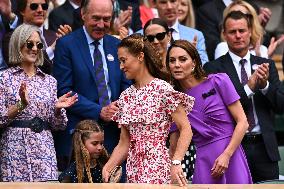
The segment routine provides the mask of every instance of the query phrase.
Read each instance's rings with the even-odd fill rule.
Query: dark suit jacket
[[[7,64],[9,61],[9,44],[11,36],[13,32],[13,31],[6,33],[3,39],[2,44],[2,50],[4,59]],[[46,52],[47,51],[43,51],[44,55],[44,61],[43,66],[39,66],[39,67],[43,72],[47,74],[51,74],[52,73],[52,69],[53,65],[52,60],[50,60]],[[55,32],[48,30],[43,29],[43,35],[48,46],[49,46],[56,40],[56,36]]]
[[[93,119],[99,121],[100,114],[102,107],[99,103],[98,89],[95,82],[96,78],[92,60],[87,41],[83,28],[81,28],[57,40],[54,62],[54,76],[58,82],[58,97],[70,91],[75,91],[78,95],[78,101],[72,107],[67,110],[68,122],[67,127],[67,131],[72,132],[78,122],[85,119]],[[111,101],[117,100],[123,90],[130,86],[130,81],[126,79],[122,71],[121,72],[117,54],[117,45],[121,42],[117,39],[109,35],[105,35],[103,45],[105,56],[113,56],[114,60],[106,59],[109,77],[109,83],[111,91]],[[105,126],[105,146],[110,153],[118,143],[120,130],[115,124]],[[61,141],[62,143],[57,152],[67,155],[70,153],[71,147],[71,137],[65,141]]]
[[[251,65],[257,64],[259,65],[263,63],[269,63],[269,86],[268,91],[264,96],[260,91],[256,91],[254,97],[254,103],[262,134],[265,145],[266,150],[272,162],[273,161],[280,161],[280,156],[278,150],[278,146],[276,137],[274,129],[274,121],[275,113],[283,113],[284,109],[284,88],[279,79],[278,73],[275,65],[274,61],[251,55]],[[226,55],[222,56],[214,61],[209,62],[204,65],[204,68],[207,73],[221,73],[219,72],[227,73],[232,81],[241,99],[240,100],[243,107],[246,112],[249,100],[241,83],[239,79],[231,58],[228,52]]]
[[[60,25],[68,24],[69,25],[72,27],[73,21],[73,13],[75,9],[73,7],[70,3],[69,0],[66,0],[65,3],[51,11],[50,15],[49,13],[49,19],[48,17],[49,23],[49,29],[52,30],[56,32]]]

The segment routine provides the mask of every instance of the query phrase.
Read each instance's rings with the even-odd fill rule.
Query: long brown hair
[[[74,156],[76,163],[76,170],[78,179],[78,183],[82,183],[84,179],[84,170],[86,171],[89,183],[93,183],[92,181],[92,177],[90,171],[91,161],[96,161],[100,168],[102,168],[105,164],[109,158],[109,156],[105,148],[103,149],[101,154],[99,158],[97,159],[92,158],[89,153],[84,144],[86,140],[90,138],[91,133],[98,132],[104,132],[100,125],[95,121],[93,120],[83,120],[78,123],[75,130],[73,138]]]
[[[195,79],[198,80],[203,80],[207,75],[203,69],[201,60],[197,50],[194,45],[189,42],[186,40],[175,40],[169,48],[167,53],[166,60],[166,65],[168,70],[170,71],[169,64],[169,55],[172,48],[177,47],[181,48],[187,52],[190,57],[191,57],[193,62],[195,63],[195,68],[193,72],[192,73]],[[184,90],[181,86],[178,80],[174,79],[171,75],[171,80],[173,85],[176,90],[184,92]]]

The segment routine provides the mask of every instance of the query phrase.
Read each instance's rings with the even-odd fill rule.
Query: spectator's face
[[[24,11],[22,12],[21,13],[23,17],[23,21],[24,23],[28,23],[40,27],[42,26],[45,20],[47,15],[47,11],[48,5],[45,0],[27,0],[27,5]]]
[[[84,26],[85,26],[87,31],[92,38],[96,40],[102,39],[104,35],[109,31],[111,23],[112,13],[112,5],[111,1],[107,0],[92,0],[86,9],[87,10],[82,10],[82,18],[84,22]]]
[[[141,55],[137,56],[132,55],[128,50],[128,49],[124,47],[120,47],[118,50],[118,56],[120,63],[120,68],[125,74],[126,78],[130,80],[134,79],[134,80],[139,76],[141,75],[141,71],[143,72],[144,68],[143,67],[145,64],[140,61],[144,60],[144,53],[143,55],[141,51]]]
[[[165,20],[169,26],[171,26],[175,23],[178,16],[178,9],[179,1],[181,0],[157,0],[156,3],[156,7],[158,11],[159,17]]]
[[[170,42],[171,36],[170,34],[167,34],[165,28],[157,24],[152,24],[148,26],[145,31],[145,35],[148,39],[149,43],[150,41],[156,49],[162,56],[166,56],[167,48],[168,43]]]
[[[173,77],[178,80],[184,80],[189,79],[194,76],[192,74],[192,70],[195,66],[195,64],[194,62],[188,53],[183,49],[179,47],[174,47],[170,50],[169,55],[169,65],[170,71]]]
[[[36,61],[37,60],[40,49],[42,49],[43,45],[41,42],[40,37],[38,33],[39,32],[33,32],[31,36],[28,39],[24,45],[21,49],[21,53],[23,57],[22,60],[22,64],[34,64]]]
[[[186,19],[187,16],[189,16],[188,13],[188,8],[189,10],[188,5],[188,0],[180,0],[178,8],[178,18],[180,22]]]
[[[104,133],[102,132],[92,132],[91,134],[90,132],[89,138],[85,140],[84,144],[90,155],[94,158],[99,158],[100,154],[101,156],[102,151],[104,148]]]
[[[234,53],[239,56],[243,57],[247,52],[249,48],[250,44],[251,31],[248,27],[247,21],[243,18],[238,20],[235,20],[231,18],[228,18],[225,24],[225,28],[223,33],[225,41],[226,40],[227,41],[229,49]]]

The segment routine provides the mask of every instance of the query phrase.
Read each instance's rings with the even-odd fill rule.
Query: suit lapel
[[[83,28],[81,28],[77,33],[76,38],[76,43],[79,51],[80,51],[79,55],[80,54],[82,55],[81,59],[82,58],[85,65],[86,65],[90,72],[95,82],[96,78],[96,76],[95,75],[93,63],[90,52],[86,37],[84,33]]]

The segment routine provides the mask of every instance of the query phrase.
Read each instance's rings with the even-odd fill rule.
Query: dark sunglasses
[[[43,4],[37,3],[31,3],[30,5],[30,9],[34,11],[38,9],[39,5],[41,5],[41,7],[43,10],[47,10],[48,8],[48,4],[46,3],[41,3]]]
[[[160,41],[164,39],[167,33],[168,32],[160,32],[162,33],[158,33],[155,35],[147,35],[146,38],[147,38],[149,42],[154,42],[154,40],[155,38]]]
[[[30,41],[27,41],[26,43],[26,47],[31,50],[34,46],[35,44],[37,48],[38,49],[40,50],[43,49],[43,43],[40,42],[36,43],[36,44]]]

